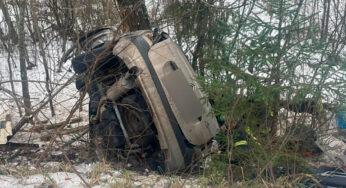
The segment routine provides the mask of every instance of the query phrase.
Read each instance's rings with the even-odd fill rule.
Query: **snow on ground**
[[[47,99],[48,95],[45,88],[45,73],[41,58],[37,56],[37,50],[35,46],[28,46],[28,50],[31,63],[36,63],[37,66],[33,67],[31,70],[27,70],[29,84],[29,88],[32,105],[34,109],[39,105],[42,100]],[[79,95],[74,83],[71,83],[58,94],[54,99],[54,106],[58,114],[53,118],[50,113],[49,106],[45,107],[39,116],[43,119],[49,118],[53,122],[63,120],[67,116],[63,116],[68,112],[78,99]],[[74,73],[71,69],[71,62],[67,61],[63,67],[62,72],[57,72],[57,63],[61,57],[60,49],[58,44],[53,44],[47,47],[47,58],[49,66],[50,81],[51,83],[53,93],[65,83],[68,79],[72,77]],[[8,63],[8,54],[4,52],[0,52],[0,80],[1,86],[11,90]],[[22,89],[20,72],[19,59],[18,54],[15,53],[13,59],[11,61],[13,77],[15,88],[16,95],[22,96]],[[1,103],[0,108],[0,114],[4,112],[6,109],[11,108],[12,112],[12,117],[15,121],[19,115],[15,104],[11,96],[1,91],[0,99]]]
[[[78,176],[64,160],[60,160],[48,159],[52,162],[42,162],[40,168],[34,168],[36,157],[29,157],[28,154],[20,155],[11,159],[5,158],[14,154],[20,150],[14,150],[6,152],[0,151],[0,188],[25,187],[85,187],[85,185]],[[200,187],[190,179],[175,176],[167,176],[159,175],[155,172],[143,171],[145,173],[126,170],[122,167],[116,167],[99,163],[92,163],[82,160],[86,157],[78,151],[68,151],[73,149],[65,148],[67,152],[76,154],[76,159],[70,159],[75,168],[88,183],[93,187],[167,187],[172,185],[176,185],[180,187]],[[65,121],[71,110],[79,98],[79,94],[73,82],[63,89],[53,100],[56,115],[52,118],[48,104],[40,112],[34,122],[48,120],[48,124]],[[47,99],[47,94],[44,83],[45,79],[45,74],[41,59],[32,57],[30,58],[34,62],[36,58],[37,66],[27,71],[28,75],[30,95],[33,109],[36,109],[43,101]],[[29,153],[38,155],[43,151],[48,142],[40,139],[42,135],[49,134],[45,131],[38,133],[32,132],[28,132],[33,125],[27,123],[9,142],[16,143],[38,144],[40,148],[29,150]],[[50,71],[53,93],[57,90],[70,78],[74,75],[70,68],[71,64],[69,61],[63,65],[63,71],[59,74],[53,67]],[[12,97],[5,93],[0,91],[0,115],[10,109],[11,111],[12,126],[14,126],[20,119],[17,107]],[[0,53],[0,82],[2,86],[11,91],[11,86],[9,82],[9,72],[6,53]],[[22,96],[20,71],[19,67],[18,54],[14,54],[14,59],[11,63],[16,95]],[[77,111],[72,118],[80,117],[84,120],[70,126],[73,128],[80,126],[84,126],[88,124],[88,98],[86,97],[83,103],[83,111]],[[51,66],[59,60],[59,51],[54,51],[54,49],[50,49],[49,62]],[[70,140],[73,136],[63,136],[56,139],[61,143]],[[53,150],[50,154],[55,155],[61,155],[61,151],[54,145]],[[33,47],[28,47],[30,52],[34,51]],[[80,142],[75,142],[74,146],[79,146]]]
[[[346,165],[346,140],[340,136],[330,135],[327,135],[319,137],[316,143],[323,152],[324,158],[334,164],[340,167],[345,167]]]
[[[59,93],[53,100],[54,107],[56,115],[52,117],[49,105],[47,105],[39,112],[35,121],[41,121],[48,120],[50,124],[65,121],[71,110],[79,98],[79,93],[75,87],[74,81]],[[36,66],[29,70],[27,70],[30,95],[33,109],[36,109],[43,101],[47,100],[48,96],[45,87],[45,73],[42,61],[39,57],[35,57],[35,54],[38,55],[35,46],[28,46],[29,55],[32,62],[36,62]],[[61,55],[60,48],[57,48],[58,44],[53,44],[52,46],[48,46],[47,55],[50,68],[49,73],[51,78],[52,94],[56,91],[74,75],[73,71],[71,69],[71,62],[67,61],[63,67],[62,72],[57,72],[56,67]],[[14,126],[20,119],[18,109],[12,97],[7,93],[0,91],[0,115],[9,109],[11,110],[12,126]],[[2,52],[0,55],[0,85],[6,89],[11,90],[8,62],[7,53]],[[14,58],[11,62],[15,91],[18,96],[22,97],[20,69],[18,57],[18,54],[13,54]],[[19,132],[10,142],[45,144],[39,140],[40,134],[36,133],[28,134],[25,132]],[[72,126],[74,127],[82,126],[88,124],[88,108],[87,106],[88,100],[86,96],[83,103],[83,111],[77,111],[72,118],[81,117],[83,121]],[[23,128],[23,130],[29,130],[32,125],[27,123]]]
[[[153,172],[149,173],[148,172],[140,174],[140,173],[124,170],[125,169],[119,170],[111,168],[105,164],[99,163],[86,164],[85,163],[74,166],[86,182],[93,188],[102,187],[155,187],[159,188],[164,187],[199,187],[203,184],[203,180],[194,177],[184,178],[175,175],[167,176],[159,175]],[[16,188],[27,187],[31,188],[44,187],[72,188],[79,187],[83,188],[85,185],[78,175],[72,172],[68,167],[61,163],[53,162],[41,164],[43,170],[39,172],[33,168],[26,169],[25,172],[21,174],[21,168],[25,168],[14,163],[10,163],[6,165],[0,165],[1,174],[0,177],[0,187],[5,188]],[[66,168],[67,171],[63,171],[55,172],[60,168]],[[51,171],[50,173],[47,169]]]

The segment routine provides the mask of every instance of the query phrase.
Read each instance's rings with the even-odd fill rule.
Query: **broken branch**
[[[47,125],[48,124],[44,125],[36,126],[31,128],[30,131],[37,132],[41,132],[39,131],[44,130],[56,129],[58,128],[66,122],[64,121],[62,122],[61,122],[53,124]],[[83,119],[80,117],[72,119],[71,120],[70,122],[67,123],[72,124],[77,123],[82,121]]]

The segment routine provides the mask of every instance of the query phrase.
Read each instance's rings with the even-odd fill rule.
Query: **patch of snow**
[[[75,166],[76,169],[79,173],[86,174],[90,173],[93,169],[94,168],[94,164],[89,164],[81,163],[83,164],[79,164]]]

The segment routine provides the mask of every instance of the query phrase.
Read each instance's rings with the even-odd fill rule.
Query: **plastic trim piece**
[[[185,142],[185,138],[182,133],[176,118],[172,110],[167,97],[164,91],[163,87],[155,70],[149,58],[148,54],[150,47],[146,41],[141,37],[137,37],[130,41],[136,46],[136,47],[140,53],[143,59],[147,66],[154,83],[159,95],[165,110],[168,117],[178,143],[184,157],[184,162],[185,166],[187,166],[192,162],[193,150],[193,149],[188,148],[188,147]]]

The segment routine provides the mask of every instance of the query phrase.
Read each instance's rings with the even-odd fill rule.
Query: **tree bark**
[[[197,17],[196,16],[197,22],[196,32],[197,38],[197,43],[196,45],[193,53],[192,64],[193,69],[201,75],[203,76],[204,74],[204,65],[198,60],[200,60],[201,52],[204,46],[206,39],[206,35],[208,31],[208,25],[206,22],[210,19],[208,18],[209,12],[208,14],[208,9],[201,0],[197,0],[196,5],[197,3],[198,8]],[[210,1],[208,1],[208,3],[213,3]]]
[[[21,107],[18,101],[18,97],[17,99],[16,94],[15,87],[13,81],[13,72],[11,62],[12,64],[11,60],[12,52],[11,50],[13,49],[8,48],[8,62],[9,74],[11,89],[14,96],[14,98],[16,105],[17,106],[20,117],[22,117],[23,114],[22,111]]]
[[[144,0],[117,0],[119,9],[121,14],[121,18],[125,20],[124,27],[123,29],[125,33],[134,31],[139,30],[149,30],[151,29],[148,15]]]
[[[27,70],[25,58],[25,38],[24,23],[25,5],[25,0],[19,0],[18,3],[19,8],[18,25],[18,35],[19,43],[18,48],[19,52],[20,70],[21,74],[22,86],[22,91],[24,103],[25,111],[26,115],[31,113],[31,104],[29,90],[27,72]]]
[[[9,34],[13,44],[16,45],[18,42],[18,36],[11,20],[8,12],[8,8],[6,6],[4,2],[4,0],[0,0],[0,9],[1,9],[6,23],[8,27]]]

